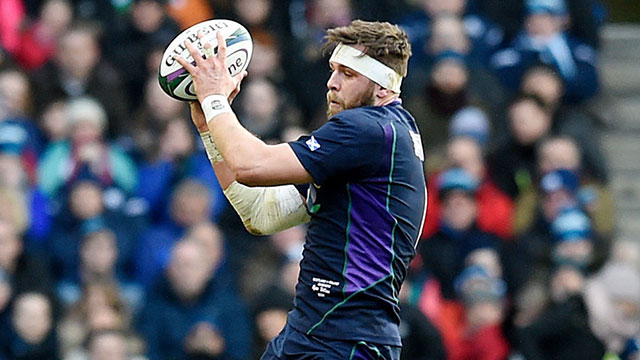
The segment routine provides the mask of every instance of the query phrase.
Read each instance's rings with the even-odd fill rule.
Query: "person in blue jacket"
[[[576,103],[588,99],[597,94],[599,87],[599,83],[596,70],[597,54],[592,47],[570,36],[566,31],[569,20],[566,4],[563,0],[526,0],[527,14],[522,31],[512,42],[509,47],[496,53],[491,60],[491,66],[506,87],[513,91],[517,90],[522,76],[529,67],[538,64],[546,64],[552,66],[562,77],[565,89],[565,101]]]

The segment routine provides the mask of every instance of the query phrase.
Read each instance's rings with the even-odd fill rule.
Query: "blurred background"
[[[422,237],[401,294],[403,359],[497,360],[502,359],[639,359],[640,319],[640,161],[640,2],[623,0],[0,0],[0,359],[256,359],[283,326],[292,302],[306,228],[296,227],[269,237],[249,236],[223,195],[189,117],[187,104],[164,95],[157,82],[158,63],[164,48],[180,30],[211,17],[233,19],[248,27],[254,41],[254,54],[243,90],[233,107],[245,127],[268,143],[291,141],[325,123],[325,84],[330,71],[321,51],[324,30],[357,19],[392,21],[408,32],[414,53],[401,97],[420,127],[427,160],[429,208]]]

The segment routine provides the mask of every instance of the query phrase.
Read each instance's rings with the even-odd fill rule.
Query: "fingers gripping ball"
[[[188,101],[197,100],[191,76],[174,58],[180,56],[195,65],[195,61],[184,44],[186,40],[194,45],[203,56],[207,57],[217,54],[217,45],[216,32],[221,32],[226,43],[227,47],[226,65],[231,76],[239,74],[247,68],[252,57],[253,43],[249,32],[240,24],[231,20],[215,19],[199,23],[188,28],[175,37],[164,51],[159,69],[158,79],[162,89],[170,96],[179,100]],[[203,45],[207,43],[211,44],[210,48],[205,49]],[[202,36],[199,40],[198,33]]]

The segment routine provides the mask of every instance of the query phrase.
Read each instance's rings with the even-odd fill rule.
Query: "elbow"
[[[250,223],[245,225],[245,229],[252,235],[259,236],[266,236],[271,235],[277,232],[275,229],[267,227],[261,226],[256,226]]]
[[[251,235],[261,236],[262,235],[267,235],[269,234],[265,234],[259,229],[255,228],[250,224],[244,227]]]
[[[262,185],[260,181],[260,172],[253,168],[246,168],[232,169],[235,176],[235,180],[240,183],[247,186],[258,186]]]

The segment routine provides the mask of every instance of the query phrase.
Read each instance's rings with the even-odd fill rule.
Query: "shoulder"
[[[384,113],[379,108],[381,107],[370,107],[368,106],[345,110],[332,117],[327,124],[328,125],[334,128],[350,132],[355,136],[370,135],[382,135],[382,122],[384,118]]]

